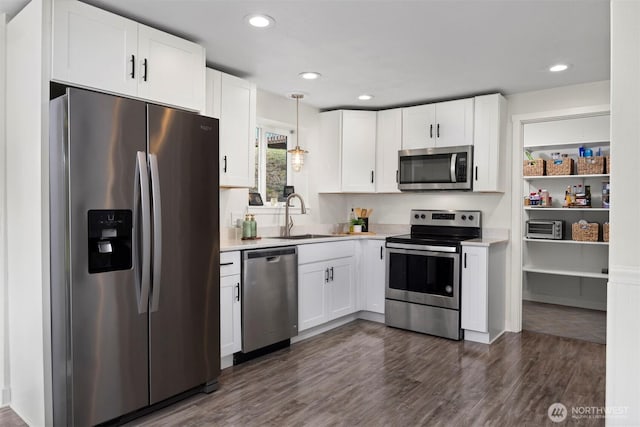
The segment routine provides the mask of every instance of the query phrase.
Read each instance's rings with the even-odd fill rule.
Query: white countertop
[[[337,235],[329,237],[302,239],[284,239],[269,237],[264,237],[258,240],[222,240],[220,243],[220,251],[224,252],[240,250],[247,250],[264,248],[296,245],[305,244],[329,242],[355,239],[359,240],[366,239],[383,240],[389,235],[385,234],[364,234],[360,235],[354,234],[349,235]]]
[[[477,246],[488,247],[495,244],[505,243],[508,242],[508,238],[496,237],[485,237],[476,239],[466,240],[461,242],[462,246]]]

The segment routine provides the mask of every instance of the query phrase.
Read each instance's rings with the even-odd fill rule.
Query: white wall
[[[607,417],[607,425],[640,425],[640,304],[640,228],[637,223],[640,218],[640,198],[636,196],[640,181],[640,169],[637,164],[640,157],[640,2],[611,0],[611,67],[612,145],[611,170],[612,202],[610,238],[610,255],[608,293],[606,403],[608,407],[628,407],[626,417]]]
[[[8,361],[9,357],[8,338],[8,311],[6,258],[7,254],[6,239],[6,188],[5,183],[6,177],[6,173],[5,103],[6,95],[5,90],[6,26],[6,13],[0,13],[0,406],[8,405],[10,399],[9,392],[9,366]]]
[[[48,66],[48,43],[50,27],[50,0],[32,0],[20,13],[9,22],[7,29],[7,148],[6,152],[7,194],[8,291],[9,301],[9,330],[11,393],[11,408],[31,425],[46,425],[50,419],[50,345],[48,225],[48,130],[46,125],[48,118]]]

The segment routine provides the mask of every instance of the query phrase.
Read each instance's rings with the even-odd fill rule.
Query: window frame
[[[258,140],[258,149],[256,154],[256,158],[258,162],[258,175],[256,188],[261,195],[265,206],[271,206],[270,199],[266,193],[266,158],[267,146],[266,133],[273,133],[287,136],[287,150],[293,149],[295,146],[294,140],[295,136],[295,128],[291,125],[283,123],[274,124],[258,121],[256,128]],[[292,176],[293,170],[291,166],[290,155],[288,152],[286,155],[286,164],[287,168],[286,175],[286,185],[292,185]],[[283,206],[285,202],[278,202],[275,206]]]

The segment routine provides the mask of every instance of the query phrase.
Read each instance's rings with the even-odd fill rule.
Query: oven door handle
[[[417,245],[394,243],[387,243],[386,246],[391,249],[399,249],[408,250],[412,251],[417,254],[421,254],[423,253],[428,255],[428,252],[435,253],[458,253],[458,248],[454,246],[446,246],[424,245]]]
[[[450,179],[452,183],[456,183],[456,173],[457,157],[457,153],[452,153],[451,157],[450,170]]]

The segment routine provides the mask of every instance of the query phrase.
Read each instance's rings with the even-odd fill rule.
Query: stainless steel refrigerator
[[[55,425],[93,425],[120,417],[188,392],[214,391],[220,371],[219,286],[218,120],[179,110],[69,87],[65,95],[50,101],[50,183],[53,404]]]

